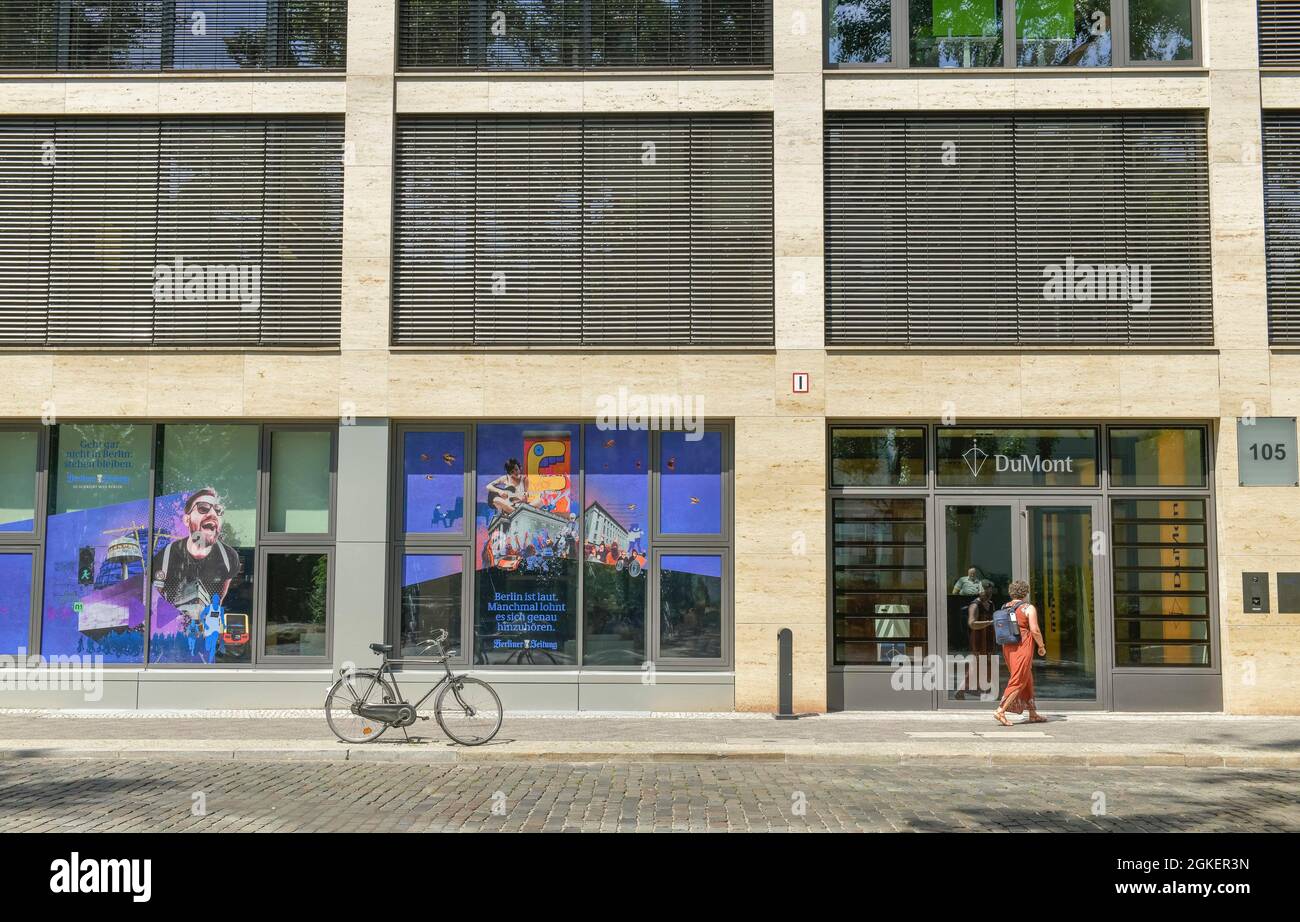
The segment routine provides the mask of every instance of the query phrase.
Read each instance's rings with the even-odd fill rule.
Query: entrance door
[[[952,706],[986,706],[1005,684],[1006,671],[989,625],[992,611],[1008,601],[1008,585],[1014,578],[1030,581],[1029,601],[1035,605],[1047,652],[1033,665],[1036,698],[1096,704],[1103,700],[1098,667],[1099,633],[1098,612],[1102,578],[1094,545],[1099,513],[1097,501],[1076,499],[1020,499],[946,498],[940,503],[940,593],[937,632],[940,648],[947,653],[947,685],[939,701]]]

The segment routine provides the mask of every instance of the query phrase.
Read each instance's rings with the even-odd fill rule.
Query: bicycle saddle
[[[391,644],[370,643],[369,647],[371,651],[377,654],[386,654],[391,653],[393,648]]]

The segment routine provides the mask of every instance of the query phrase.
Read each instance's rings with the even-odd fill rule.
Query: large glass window
[[[1016,63],[1021,66],[1107,66],[1111,64],[1111,29],[1110,0],[1016,0]]]
[[[883,64],[892,61],[892,0],[831,0],[829,47],[830,61],[834,63]]]
[[[1207,667],[1211,665],[1207,500],[1199,498],[1129,498],[1112,500],[1115,640],[1115,665],[1122,667]]]
[[[1193,0],[1128,0],[1129,36],[1129,54],[1132,62],[1190,61],[1193,57]]]
[[[40,436],[38,430],[0,430],[0,532],[31,533],[35,526],[37,477]]]
[[[408,534],[457,534],[466,532],[465,499],[466,437],[464,430],[406,431],[402,438],[403,466],[403,531]]]
[[[722,529],[724,492],[723,487],[723,435],[716,430],[700,433],[669,432],[661,433],[659,463],[660,480],[659,531],[665,534],[700,535],[719,535]]]
[[[329,532],[332,485],[332,458],[333,434],[328,430],[285,429],[272,431],[270,435],[270,468],[269,487],[270,531],[289,534],[321,534]]]
[[[454,657],[461,657],[463,583],[464,579],[464,560],[461,554],[440,554],[419,553],[405,555],[401,562],[400,607],[400,655],[404,657],[430,656],[433,651],[427,644],[438,630],[446,631],[449,637],[443,644],[443,651]]]
[[[914,67],[999,67],[1003,65],[1003,25],[1001,0],[911,0],[909,8],[910,20],[910,61]]]
[[[649,539],[646,524],[650,506],[650,433],[646,431],[605,430],[589,425],[585,429],[584,523],[583,527],[585,662],[590,665],[639,665],[646,661],[645,617],[647,601]]]
[[[348,0],[27,0],[0,6],[0,69],[41,71],[114,70],[134,71],[299,68],[343,68]]]
[[[575,476],[578,468],[579,427],[574,424],[478,425],[476,436],[476,530],[477,588],[475,610],[475,660],[490,664],[569,665],[577,661],[579,501]]]
[[[729,638],[731,529],[726,517],[730,478],[728,429],[720,426],[689,433],[559,422],[477,424],[463,427],[410,425],[396,433],[403,483],[397,503],[404,513],[392,530],[396,603],[390,617],[405,656],[420,656],[418,643],[438,627],[450,631],[457,656],[473,665],[641,668],[661,658],[687,666],[718,666],[730,656]],[[427,531],[432,509],[456,510],[462,475],[470,484],[473,536],[459,528]]]
[[[1098,433],[1093,428],[1013,429],[940,428],[936,433],[938,485],[942,487],[1093,487],[1098,485]]]
[[[319,551],[303,551],[277,550],[266,554],[265,587],[265,655],[274,657],[323,658],[328,653],[329,554]]]
[[[46,528],[41,654],[103,656],[105,663],[142,663],[149,584],[145,556],[149,547],[151,442],[151,427],[127,424],[62,424],[52,430],[50,505]]]
[[[832,485],[837,487],[922,486],[926,485],[926,449],[924,428],[883,427],[879,428],[837,427],[831,432],[831,459]]]
[[[927,68],[1034,67],[1099,67],[1195,61],[1198,4],[1190,0],[937,0],[828,0],[827,60],[830,65],[910,66]]]
[[[150,663],[251,663],[253,602],[252,581],[257,533],[257,491],[260,426],[252,425],[198,425],[162,425],[157,439],[157,466],[151,580],[153,589],[149,657]]]
[[[660,659],[699,660],[720,660],[723,654],[724,559],[721,554],[684,553],[659,555],[659,595],[658,651]]]
[[[1112,487],[1204,487],[1207,479],[1205,440],[1205,430],[1197,427],[1110,429],[1108,433],[1110,466],[1110,482]]]
[[[21,650],[28,650],[31,617],[33,582],[33,554],[29,553],[0,551],[0,655],[15,655]]]
[[[928,647],[926,501],[922,498],[833,498],[832,506],[834,664],[839,665],[887,665],[893,657],[924,655]]]

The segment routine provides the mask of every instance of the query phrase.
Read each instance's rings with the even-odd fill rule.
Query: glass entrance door
[[[961,707],[966,702],[988,703],[1006,682],[1006,670],[991,627],[992,612],[1008,601],[1008,586],[1013,579],[1028,579],[1031,603],[1035,605],[1048,654],[1035,658],[1034,673],[1036,698],[1094,703],[1100,699],[1097,677],[1099,568],[1093,551],[1098,508],[1094,500],[1038,500],[980,498],[944,498],[939,510],[941,520],[939,638],[945,654],[946,681],[939,700]]]

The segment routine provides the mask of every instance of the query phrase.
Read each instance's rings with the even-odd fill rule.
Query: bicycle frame
[[[370,684],[361,697],[360,701],[368,701],[374,686],[380,679],[386,677],[391,682],[400,702],[403,698],[397,678],[397,673],[392,668],[394,664],[403,665],[407,662],[404,658],[391,659],[385,654],[380,666],[375,672]],[[445,675],[441,678],[416,702],[411,706],[414,711],[418,712],[421,706],[437,691],[446,683],[452,681],[455,677],[450,668],[448,655],[445,655],[439,660],[444,667]]]

